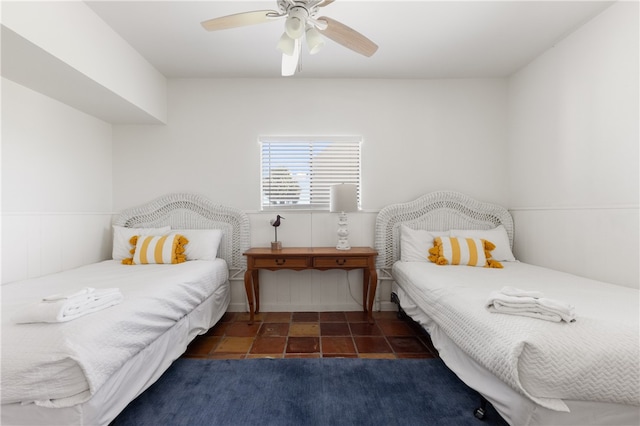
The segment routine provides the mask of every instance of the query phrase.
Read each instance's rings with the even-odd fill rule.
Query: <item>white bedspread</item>
[[[447,334],[462,350],[514,389],[544,407],[559,411],[568,411],[563,399],[640,405],[639,338],[639,290],[604,283],[518,262],[504,262],[505,269],[476,268],[461,266],[442,266],[421,262],[397,262],[392,269],[397,282],[409,295]],[[486,310],[485,303],[491,291],[498,290],[504,286],[540,291],[548,297],[575,305],[576,321],[572,323],[558,323],[525,317],[491,313]]]
[[[225,260],[217,259],[213,261],[191,261],[175,265],[123,265],[116,261],[106,261],[44,277],[2,285],[2,343],[1,386],[2,404],[21,402],[53,407],[68,407],[88,400],[110,376],[129,359],[151,343],[202,302],[221,285],[228,285],[228,269]],[[17,310],[52,293],[68,293],[83,287],[104,288],[118,287],[123,295],[123,301],[119,304],[65,323],[15,324],[10,320]]]

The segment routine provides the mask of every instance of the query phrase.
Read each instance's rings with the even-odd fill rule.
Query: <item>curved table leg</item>
[[[254,296],[255,300],[255,313],[258,313],[260,310],[260,300],[259,279],[259,270],[256,269],[252,271],[253,289]]]
[[[249,323],[253,325],[254,317],[254,284],[252,283],[252,279],[253,271],[247,270],[244,275],[244,281],[245,289],[249,306],[250,318]]]
[[[366,269],[363,269],[363,295],[362,302],[363,312],[367,312],[369,311],[368,302],[368,295],[370,283],[370,272],[368,268],[364,268]]]
[[[367,304],[369,321],[372,325],[374,321],[373,318],[373,306],[375,298],[377,287],[377,272],[375,268],[371,268],[369,276],[370,275],[368,283],[368,297]]]

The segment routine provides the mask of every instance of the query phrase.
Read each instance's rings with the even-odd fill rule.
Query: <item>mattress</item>
[[[133,359],[184,319],[197,307],[223,287],[228,287],[228,269],[225,260],[217,259],[213,261],[191,261],[175,265],[123,265],[116,261],[110,260],[39,278],[2,285],[2,404],[34,404],[38,406],[57,408],[70,407],[86,402],[104,386],[129,360]],[[103,288],[118,287],[125,298],[120,304],[65,323],[51,324],[16,324],[10,319],[21,308],[50,294],[67,294],[84,287]]]
[[[92,397],[84,403],[69,407],[57,408],[50,408],[32,404],[23,405],[18,403],[2,405],[0,424],[15,425],[108,425],[128,404],[156,381],[172,363],[176,359],[183,353],[189,343],[196,335],[204,333],[220,320],[226,311],[230,301],[230,286],[222,285],[212,295],[165,333],[118,369]]]
[[[640,424],[640,407],[620,404],[564,400],[570,412],[560,412],[544,408],[512,389],[459,348],[425,312],[420,309],[401,287],[394,283],[393,291],[397,296],[403,311],[427,331],[442,360],[464,383],[484,396],[510,425],[526,426],[543,425],[566,426],[587,425],[633,425]]]
[[[594,402],[640,406],[638,361],[640,357],[638,339],[638,290],[608,284],[518,262],[505,262],[505,269],[494,269],[457,266],[441,266],[424,262],[396,262],[392,270],[396,282],[465,355],[505,383],[516,392],[543,407],[557,411],[569,411],[565,400]],[[558,323],[518,316],[490,313],[484,307],[490,292],[508,286],[541,291],[547,297],[568,302],[576,306],[576,323]]]

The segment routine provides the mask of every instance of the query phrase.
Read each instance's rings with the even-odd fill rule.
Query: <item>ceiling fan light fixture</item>
[[[293,39],[297,39],[301,37],[304,33],[304,22],[299,18],[295,16],[291,16],[286,19],[285,25],[285,30],[288,36]]]
[[[289,36],[294,39],[300,39],[304,35],[305,31],[307,18],[309,17],[309,11],[299,5],[288,10],[288,16],[285,22],[285,30]]]
[[[295,47],[295,40],[289,36],[285,31],[279,40],[277,45],[277,49],[286,55],[291,56],[293,55]]]
[[[321,50],[325,43],[324,39],[318,30],[315,27],[311,26],[306,30],[306,40],[309,51],[312,55],[317,53]]]

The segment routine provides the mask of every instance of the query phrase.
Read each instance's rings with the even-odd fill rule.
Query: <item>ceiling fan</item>
[[[355,30],[333,19],[323,16],[317,17],[320,9],[334,2],[334,0],[277,0],[278,10],[261,10],[246,12],[210,19],[201,23],[206,30],[213,31],[269,22],[276,19],[285,18],[285,30],[277,44],[277,48],[282,52],[282,76],[290,76],[294,74],[299,64],[303,36],[305,38],[310,54],[315,54],[323,47],[324,41],[321,34],[338,43],[356,52],[368,57],[372,56],[378,48],[376,44]]]

